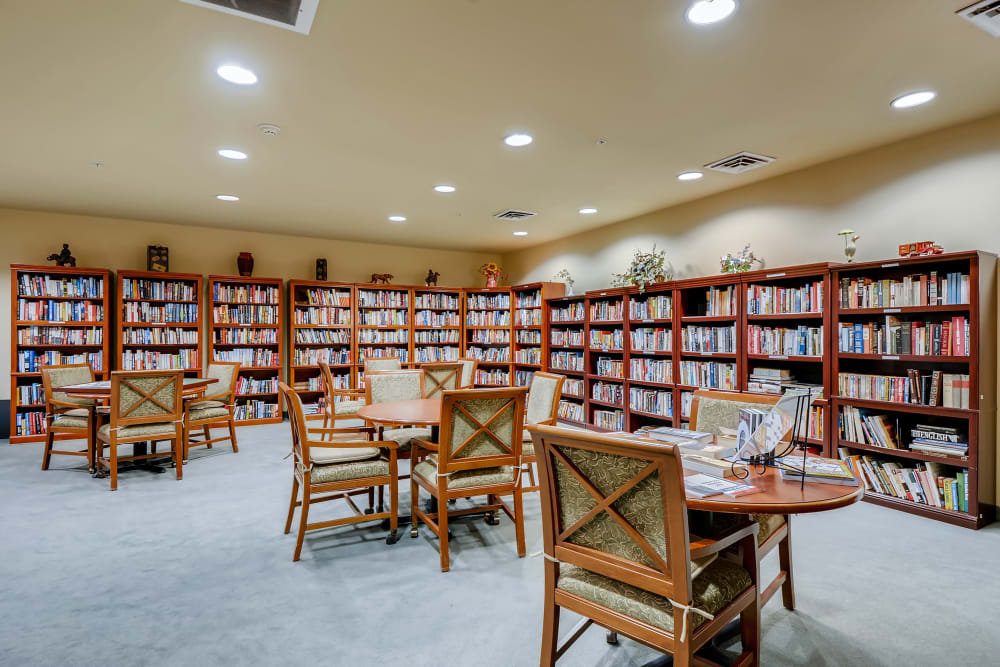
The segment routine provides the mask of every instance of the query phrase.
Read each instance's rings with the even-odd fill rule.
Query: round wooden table
[[[761,476],[753,472],[745,479],[730,480],[762,488],[762,491],[735,498],[720,495],[701,498],[687,497],[687,506],[691,509],[714,512],[748,514],[752,513],[771,514],[802,514],[833,510],[858,502],[864,495],[864,485],[848,486],[806,481],[803,489],[800,481],[782,480],[778,469],[770,467]]]
[[[361,407],[357,413],[358,417],[372,423],[388,425],[409,425],[430,426],[434,431],[439,426],[442,400],[438,398],[431,398],[377,403]]]

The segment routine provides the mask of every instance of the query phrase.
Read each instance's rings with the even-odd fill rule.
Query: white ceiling
[[[100,0],[52,2],[0,1],[0,130],[0,205],[418,246],[504,250],[543,242],[873,146],[1000,110],[1000,42],[953,15],[964,0],[741,0],[736,14],[720,25],[696,27],[684,21],[687,0],[321,0],[311,34],[306,36],[171,0]],[[675,175],[743,149],[779,158],[769,167],[737,176],[710,173],[699,182],[677,183]],[[939,98],[928,106],[899,113],[888,108],[893,96],[922,87],[938,90]],[[259,84],[248,88],[225,83],[213,71],[223,62],[237,62],[258,72]],[[508,207],[536,211],[539,216],[522,224],[495,221],[491,215]],[[518,129],[535,135],[533,146],[509,149],[501,138]],[[226,146],[244,149],[251,158],[241,163],[220,159],[214,151]],[[281,135],[271,140],[256,133],[261,121],[281,125]],[[455,184],[459,191],[447,196],[431,190],[438,183]],[[216,193],[238,193],[239,203],[218,202]],[[386,221],[391,213],[409,217],[404,225]],[[576,213],[584,205],[600,209],[595,216]],[[511,237],[515,228],[530,231],[524,239]]]

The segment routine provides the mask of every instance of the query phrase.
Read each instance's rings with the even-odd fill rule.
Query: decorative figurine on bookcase
[[[756,262],[763,266],[763,260],[756,257],[750,248],[750,244],[748,242],[741,251],[737,254],[730,253],[721,258],[721,272],[725,274],[740,273],[750,271],[754,262]]]
[[[565,282],[566,288],[565,296],[574,296],[574,291],[573,287],[575,282],[567,268],[563,268],[553,276],[553,280]]]
[[[440,273],[429,269],[427,275],[425,279],[425,286],[437,286]]]
[[[942,246],[931,241],[926,241],[922,242],[918,242],[898,245],[898,253],[900,257],[913,257],[943,254],[944,250]]]
[[[855,234],[854,230],[848,229],[844,229],[837,233],[844,238],[845,246],[844,252],[847,257],[848,263],[853,263],[854,261],[856,250],[856,241],[861,237]]]
[[[60,252],[48,255],[46,259],[48,261],[55,261],[57,266],[64,267],[76,267],[76,258],[72,255],[68,244],[64,243]]]
[[[672,278],[673,273],[665,259],[665,250],[657,251],[655,243],[649,253],[637,249],[626,272],[612,275],[612,287],[619,287],[638,286],[641,293],[645,292],[646,285],[663,282]]]
[[[238,255],[237,264],[239,275],[243,277],[251,277],[254,266],[254,259],[252,253],[248,252],[242,252]]]
[[[147,246],[147,270],[157,272],[169,272],[169,252],[167,247],[155,245]]]
[[[499,280],[508,278],[507,274],[504,273],[502,268],[496,262],[489,262],[481,265],[478,272],[486,278],[486,288],[490,288],[497,287]]]
[[[326,281],[328,276],[327,269],[327,260],[324,258],[316,258],[315,272],[316,280],[319,281]]]
[[[385,284],[389,284],[394,277],[393,274],[385,273],[381,274],[377,273],[373,273],[371,276],[370,283],[375,284],[380,283]]]

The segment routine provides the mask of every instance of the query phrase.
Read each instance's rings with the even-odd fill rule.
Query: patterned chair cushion
[[[411,444],[411,439],[415,439],[430,440],[432,433],[430,428],[399,428],[397,429],[386,429],[382,434],[382,439],[394,441],[402,448],[409,448]]]
[[[73,409],[62,413],[54,419],[52,425],[53,428],[87,428],[89,425],[88,411],[81,409]],[[81,416],[79,413],[83,413]]]
[[[358,410],[366,405],[366,400],[346,400],[334,403],[334,409],[335,415],[340,416],[353,415],[357,414]]]
[[[474,381],[473,370],[476,364],[476,362],[472,360],[461,360],[458,362],[462,365],[461,377],[461,381],[460,383],[462,387],[473,387]]]
[[[55,391],[59,387],[88,383],[94,381],[90,368],[86,366],[73,366],[68,368],[43,368],[42,372],[47,374],[53,389],[52,398],[62,402],[83,405],[95,405],[96,401],[92,399],[70,397],[66,393]]]
[[[758,535],[758,544],[762,544],[773,534],[785,524],[785,516],[776,514],[752,514],[751,518],[761,526]]]
[[[699,431],[711,433],[718,436],[721,432],[720,427],[736,429],[740,424],[739,412],[740,408],[755,408],[767,410],[770,406],[765,403],[741,402],[743,401],[700,396],[698,400],[698,407],[692,427]]]
[[[227,408],[223,407],[207,407],[209,408],[197,409],[191,409],[189,412],[189,419],[191,422],[214,418],[218,418],[221,420],[229,418],[230,414]]]
[[[757,537],[758,545],[762,544],[785,524],[785,516],[777,514],[750,514],[751,520],[759,524],[760,528]],[[747,515],[726,513],[715,513],[710,522],[713,529],[718,532],[726,531],[745,520]],[[708,513],[696,510],[689,510],[689,524],[693,526],[707,526],[709,522]]]
[[[210,363],[205,373],[206,377],[217,380],[218,381],[207,386],[206,392],[209,396],[228,397],[233,390],[233,386],[235,382],[234,366],[227,364],[218,364]]]
[[[397,358],[384,358],[382,359],[369,359],[364,362],[364,369],[366,373],[372,371],[395,370],[401,370],[401,361]]]
[[[522,456],[535,456],[534,445],[530,441],[522,443]]]
[[[447,478],[448,482],[447,487],[453,489],[500,484],[513,483],[514,479],[513,466],[502,466],[504,467],[478,469],[451,473]],[[438,469],[436,461],[425,460],[415,466],[413,472],[436,485]]]
[[[667,599],[658,595],[578,567],[561,565],[557,587],[590,601],[666,631],[674,633],[673,608]],[[751,585],[750,575],[738,564],[722,559],[716,559],[693,579],[693,605],[711,614],[717,613]],[[698,614],[690,614],[688,618],[689,628],[696,628],[706,620]]]
[[[323,447],[312,445],[309,448],[309,456],[313,463],[319,465],[324,465],[334,463],[341,463],[371,459],[379,456],[379,449],[374,447],[340,448],[342,447]]]
[[[370,387],[372,403],[379,403],[422,399],[422,374],[418,372],[401,372],[399,373],[377,374],[366,376],[366,382]]]
[[[195,401],[190,403],[188,407],[192,410],[198,410],[210,408],[221,408],[226,406],[224,402],[213,400],[203,400],[201,401]]]
[[[176,435],[175,425],[172,421],[165,423],[141,424],[131,426],[119,427],[117,435],[119,439],[127,439],[142,436],[155,436],[172,437]],[[110,441],[111,434],[110,432],[111,424],[105,424],[98,429],[98,437],[106,441]]]
[[[384,476],[390,473],[389,463],[383,458],[365,460],[314,466],[311,473],[311,482],[315,484],[344,481],[369,477]]]

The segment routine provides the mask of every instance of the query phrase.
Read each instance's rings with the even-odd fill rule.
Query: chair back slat
[[[206,397],[232,404],[236,387],[236,382],[241,364],[240,362],[230,362],[214,361],[208,364],[205,375],[209,378],[218,380],[206,388]]]
[[[180,420],[182,416],[183,370],[150,370],[148,371],[114,371],[111,375],[111,427],[168,422]]]
[[[443,392],[438,458],[440,473],[515,465],[520,460],[525,394],[525,388],[450,390]]]
[[[527,403],[525,419],[525,424],[555,423],[555,419],[558,413],[558,408],[565,376],[540,371],[536,371],[532,378]]]
[[[421,369],[424,373],[423,380],[423,398],[440,398],[442,393],[446,390],[455,390],[461,388],[462,363],[429,363],[421,365]]]
[[[366,374],[365,388],[366,394],[366,402],[370,404],[408,400],[417,400],[423,398],[423,370],[374,371]]]
[[[56,391],[57,388],[70,385],[83,384],[94,381],[94,374],[90,364],[69,364],[65,365],[48,365],[40,368],[45,396],[47,403],[53,400],[85,406],[94,405],[95,401],[91,399],[77,398],[69,396],[63,392]]]
[[[560,561],[581,567],[686,604],[691,600],[690,556],[686,506],[680,456],[672,444],[652,443],[552,426],[529,426],[539,465],[545,551]]]
[[[460,383],[460,388],[474,388],[476,372],[478,365],[478,360],[469,358],[461,358],[457,361],[462,365],[462,371]]]
[[[738,428],[740,420],[739,410],[743,408],[758,408],[765,409],[776,405],[781,397],[776,395],[769,395],[711,390],[696,390],[692,403],[690,429],[720,435],[720,427],[734,429]]]
[[[290,386],[283,382],[279,382],[279,390],[284,398],[291,428],[292,442],[292,451],[297,463],[307,466],[310,459],[308,439],[304,436],[308,433],[306,426],[304,411],[300,397]]]

